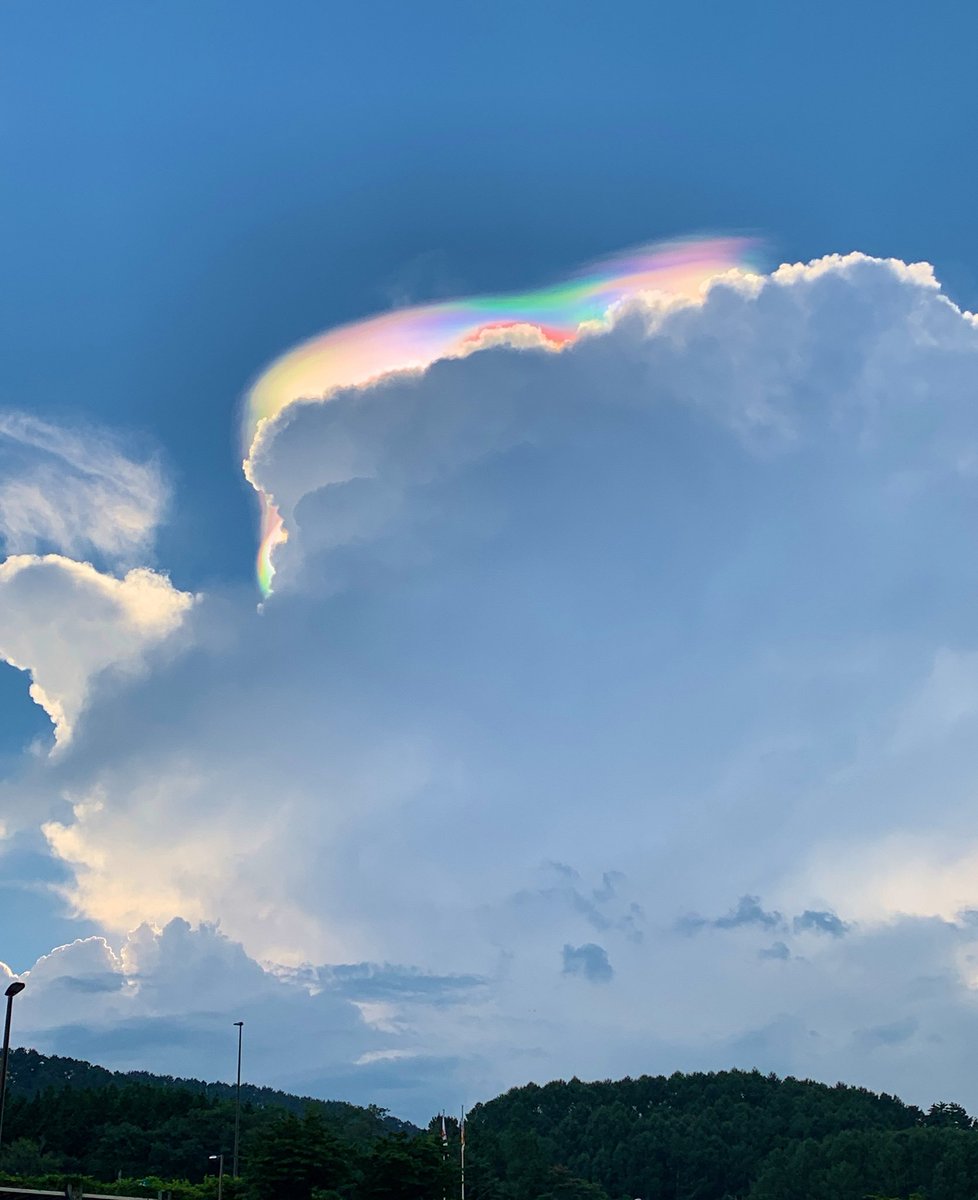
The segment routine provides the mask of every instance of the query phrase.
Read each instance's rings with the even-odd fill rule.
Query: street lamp
[[[233,1177],[237,1179],[239,1172],[239,1152],[240,1112],[241,1074],[243,1021],[237,1021],[233,1023],[238,1029],[237,1073],[233,1153]]]
[[[2,1052],[2,1065],[0,1065],[0,1148],[2,1148],[2,1132],[6,1085],[13,998],[26,988],[22,981],[14,981],[6,988],[5,995],[7,999]]]
[[[209,1161],[219,1161],[218,1190],[218,1195],[217,1200],[222,1200],[224,1161],[224,1153],[216,1155],[209,1155]]]

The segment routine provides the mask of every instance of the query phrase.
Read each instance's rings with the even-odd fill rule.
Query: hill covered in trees
[[[751,1072],[733,1071],[588,1083],[576,1080],[517,1088],[473,1110],[469,1124],[472,1194],[478,1200],[609,1200],[640,1197],[647,1200],[860,1200],[870,1197],[920,1197],[924,1200],[974,1200],[978,1195],[978,1134],[969,1115],[957,1104],[936,1104],[926,1113],[894,1097],[840,1084],[832,1086]]]
[[[29,1179],[59,1186],[61,1177],[109,1182],[116,1180],[187,1181],[200,1184],[214,1167],[209,1156],[224,1153],[226,1169],[231,1172],[236,1086],[136,1072],[114,1072],[81,1060],[43,1055],[33,1050],[15,1049],[10,1054],[0,1179]],[[415,1140],[422,1131],[379,1108],[305,1097],[242,1083],[241,1167],[269,1169],[271,1149],[286,1164],[297,1157],[333,1163],[348,1162],[351,1171],[372,1158],[377,1147],[401,1146]],[[153,1183],[143,1188],[127,1184],[130,1194],[155,1195],[160,1188]],[[173,1197],[198,1195],[194,1188],[176,1189]],[[235,1185],[227,1179],[224,1194],[233,1198]],[[207,1195],[213,1188],[205,1185],[198,1194]]]
[[[471,1110],[466,1126],[466,1200],[978,1200],[978,1128],[960,1105],[941,1102],[924,1111],[891,1096],[841,1084],[833,1086],[752,1072],[734,1071],[587,1083],[576,1080],[517,1088]],[[112,1073],[88,1064],[19,1052],[4,1127],[3,1173],[59,1187],[66,1176],[85,1176],[137,1196],[172,1190],[173,1200],[209,1200],[216,1195],[215,1181],[202,1179],[210,1154],[229,1150],[233,1121],[233,1087],[145,1075]],[[248,1085],[242,1116],[242,1180],[224,1180],[227,1200],[431,1200],[459,1195],[459,1130],[453,1119],[444,1145],[438,1117],[425,1132],[395,1121],[382,1110],[299,1098]]]
[[[87,1090],[139,1086],[181,1091],[216,1101],[234,1102],[236,1084],[160,1075],[144,1071],[117,1072],[82,1060],[54,1055],[44,1055],[32,1049],[17,1048],[10,1052],[8,1071],[8,1095],[29,1098],[45,1091],[68,1088]],[[334,1131],[355,1141],[363,1141],[387,1133],[417,1133],[416,1127],[375,1106],[363,1107],[342,1101],[326,1100],[297,1095],[243,1081],[241,1087],[242,1104],[257,1109],[283,1109],[301,1116],[311,1106],[320,1112]]]

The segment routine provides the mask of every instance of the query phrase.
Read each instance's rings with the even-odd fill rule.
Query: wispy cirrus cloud
[[[170,496],[159,463],[152,457],[137,458],[127,453],[116,436],[103,428],[69,429],[24,413],[0,410],[0,531],[7,554],[57,552],[71,558],[100,557],[117,566],[145,563]]]

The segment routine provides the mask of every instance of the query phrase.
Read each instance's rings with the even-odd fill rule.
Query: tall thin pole
[[[13,998],[26,987],[22,982],[16,981],[8,986],[5,993],[7,1001],[4,1028],[2,1055],[2,1064],[0,1064],[0,1148],[2,1148],[2,1134],[6,1087]]]
[[[442,1196],[442,1200],[447,1200],[448,1158],[448,1141],[445,1114],[443,1110],[440,1115],[440,1127],[442,1146],[442,1179],[443,1183]]]
[[[241,1078],[243,1021],[234,1022],[238,1029],[237,1071],[233,1152],[233,1177],[237,1179],[239,1172],[239,1151],[240,1117]]]
[[[222,1153],[217,1155],[210,1155],[209,1158],[212,1161],[218,1161],[219,1165],[218,1172],[218,1193],[217,1200],[222,1200],[223,1188],[224,1159],[225,1155]]]
[[[461,1200],[465,1200],[465,1112],[464,1107],[461,1112],[460,1129],[460,1166]]]

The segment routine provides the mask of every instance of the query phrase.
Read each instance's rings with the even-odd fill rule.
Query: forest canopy
[[[743,1070],[586,1083],[576,1079],[516,1088],[471,1110],[465,1126],[467,1200],[978,1200],[978,1128],[962,1106],[944,1101],[924,1111],[890,1095]],[[224,1152],[228,1176],[234,1116],[234,1086],[148,1075],[112,1073],[86,1063],[17,1050],[13,1053],[0,1170],[5,1181],[32,1181],[52,1187],[72,1178],[135,1197],[170,1192],[174,1200],[216,1197],[213,1155]],[[384,1109],[304,1098],[243,1085],[241,1179],[224,1179],[223,1194],[230,1200],[433,1200],[460,1195],[461,1140],[458,1120],[434,1115],[426,1132],[390,1116]]]

